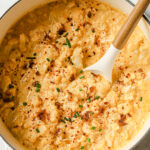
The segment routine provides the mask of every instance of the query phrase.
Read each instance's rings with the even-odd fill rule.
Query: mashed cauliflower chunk
[[[9,30],[1,44],[0,49],[0,115],[3,121],[14,136],[29,150],[111,150],[117,150],[129,142],[141,129],[149,115],[150,107],[150,92],[149,88],[150,82],[150,44],[138,26],[129,41],[116,59],[113,72],[113,84],[110,83],[99,75],[96,75],[90,72],[82,72],[83,68],[93,64],[99,60],[108,49],[114,38],[117,32],[127,17],[121,12],[105,4],[98,1],[80,0],[70,0],[68,1],[60,1],[47,4],[36,9],[27,14],[23,17]]]

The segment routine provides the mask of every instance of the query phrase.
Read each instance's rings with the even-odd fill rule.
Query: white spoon
[[[96,63],[95,64],[88,67],[83,70],[86,71],[90,71],[94,73],[102,75],[105,78],[111,82],[112,82],[112,71],[116,56],[117,56],[120,51],[126,43],[130,36],[133,31],[138,23],[140,19],[144,13],[150,2],[150,0],[139,0],[138,2],[131,13],[126,21],[120,30],[112,44],[104,56]]]

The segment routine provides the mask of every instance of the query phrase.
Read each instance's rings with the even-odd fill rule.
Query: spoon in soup
[[[146,10],[150,2],[150,0],[139,0],[138,2],[132,11],[124,24],[121,28],[113,42],[108,50],[105,54],[99,61],[92,65],[84,69],[84,71],[90,71],[94,73],[102,75],[105,78],[111,82],[112,82],[112,71],[116,56],[118,55],[120,51],[124,46],[128,40],[131,34],[135,28],[139,21],[142,16]]]

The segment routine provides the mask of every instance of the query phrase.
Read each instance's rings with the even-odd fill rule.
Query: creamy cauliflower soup
[[[0,115],[3,121],[15,138],[29,150],[116,150],[120,149],[127,144],[130,140],[134,138],[143,126],[149,115],[150,107],[150,44],[138,26],[126,45],[116,59],[113,71],[113,82],[111,83],[99,75],[89,72],[84,72],[83,69],[95,63],[105,54],[121,26],[127,17],[121,11],[117,10],[106,4],[95,0],[65,0],[63,1],[53,2],[39,7],[28,13],[20,19],[9,29],[0,46]]]

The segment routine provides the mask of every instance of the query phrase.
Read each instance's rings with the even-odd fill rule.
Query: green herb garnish
[[[60,92],[60,89],[58,88],[56,88],[57,92]]]
[[[80,79],[86,78],[85,77],[85,76],[81,76]]]
[[[79,89],[79,91],[83,91],[83,89]]]
[[[84,99],[81,100],[84,101]]]
[[[81,70],[80,73],[83,73],[83,70]]]
[[[14,100],[15,96],[12,96],[12,100]]]
[[[79,28],[78,28],[74,31],[79,31]]]
[[[89,137],[88,140],[89,144],[91,141],[91,139]]]
[[[101,130],[103,129],[99,129],[99,132],[103,131]]]
[[[95,113],[91,112],[89,113],[92,115]]]
[[[26,57],[26,59],[36,59],[36,57]]]
[[[36,127],[36,132],[39,133],[41,131],[37,128]]]
[[[23,106],[27,106],[27,102],[23,102]]]
[[[89,104],[91,101],[90,96],[88,99]]]
[[[64,120],[71,122],[71,118],[64,117]]]
[[[76,112],[73,117],[75,118],[79,117],[79,114],[80,113]]]
[[[83,108],[83,105],[79,105],[80,108]]]
[[[69,33],[68,32],[63,36],[66,37]]]
[[[92,126],[91,129],[94,130],[97,128],[94,126]]]
[[[66,123],[63,119],[59,120],[64,123]]]
[[[67,43],[63,43],[63,45],[67,45]]]
[[[95,100],[99,99],[101,97],[99,96],[95,96]]]
[[[11,84],[9,84],[9,89],[13,88],[15,87]]]
[[[48,58],[45,59],[49,62],[50,62],[50,59]]]
[[[36,88],[36,92],[39,92],[40,90],[40,88]]]
[[[35,83],[35,87],[40,88],[41,88],[41,85],[39,83]]]
[[[66,38],[66,42],[69,48],[71,48],[71,46],[70,42],[68,38]]]
[[[34,53],[33,52],[33,56],[36,56],[38,54]]]
[[[84,148],[84,146],[81,146],[80,149],[83,150]]]
[[[140,97],[140,101],[144,100],[143,99],[143,97]]]

